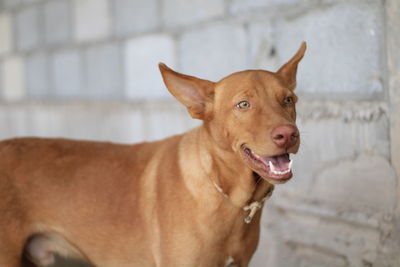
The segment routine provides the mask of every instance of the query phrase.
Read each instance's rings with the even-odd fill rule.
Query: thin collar
[[[257,201],[254,201],[242,208],[245,211],[250,211],[248,215],[248,216],[245,217],[244,222],[247,224],[251,223],[252,220],[257,211],[262,208],[264,203],[272,194],[274,189],[274,185],[271,185],[268,189],[267,191],[261,199]],[[223,196],[229,200],[230,200],[228,195],[223,191],[222,187],[218,185],[215,181],[212,181],[214,186],[218,192],[222,194]]]

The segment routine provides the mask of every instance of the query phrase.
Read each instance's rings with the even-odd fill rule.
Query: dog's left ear
[[[285,64],[277,71],[277,74],[281,76],[286,82],[288,86],[291,90],[294,90],[296,86],[296,76],[298,64],[301,60],[303,57],[306,50],[306,42],[302,42],[302,43],[299,49],[295,55]]]
[[[184,104],[193,118],[204,120],[208,120],[211,116],[212,103],[214,94],[214,89],[215,83],[207,80],[200,79],[195,77],[182,74],[174,71],[162,63],[159,63],[159,67],[165,84],[168,89],[175,98],[183,104]]]

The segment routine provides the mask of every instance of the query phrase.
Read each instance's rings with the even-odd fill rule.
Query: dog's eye
[[[290,104],[294,102],[292,97],[287,97],[285,98],[284,99],[284,103],[286,104]]]
[[[237,108],[242,109],[246,109],[250,108],[251,105],[250,104],[248,101],[243,101],[239,102],[236,106]]]

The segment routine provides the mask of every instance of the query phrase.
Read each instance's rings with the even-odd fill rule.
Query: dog
[[[203,125],[186,133],[158,141],[130,145],[62,139],[28,138],[11,139],[0,142],[0,267],[19,267],[24,256],[35,266],[46,266],[54,262],[54,255],[84,260],[99,267],[152,266],[204,267],[235,266],[247,267],[258,245],[261,210],[276,184],[282,184],[292,177],[290,154],[298,152],[301,137],[296,126],[295,93],[297,68],[307,48],[304,41],[295,55],[276,72],[261,70],[248,70],[234,73],[217,82],[213,82],[179,73],[160,63],[159,67],[165,84],[172,95],[185,106],[192,117],[203,121]]]

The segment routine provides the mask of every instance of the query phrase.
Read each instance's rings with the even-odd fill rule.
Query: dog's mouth
[[[283,154],[269,157],[263,157],[256,154],[251,149],[244,145],[241,146],[242,150],[246,160],[251,169],[257,173],[261,177],[265,179],[274,183],[280,183],[284,182],[288,180],[293,176],[292,169],[292,162],[288,153]]]

